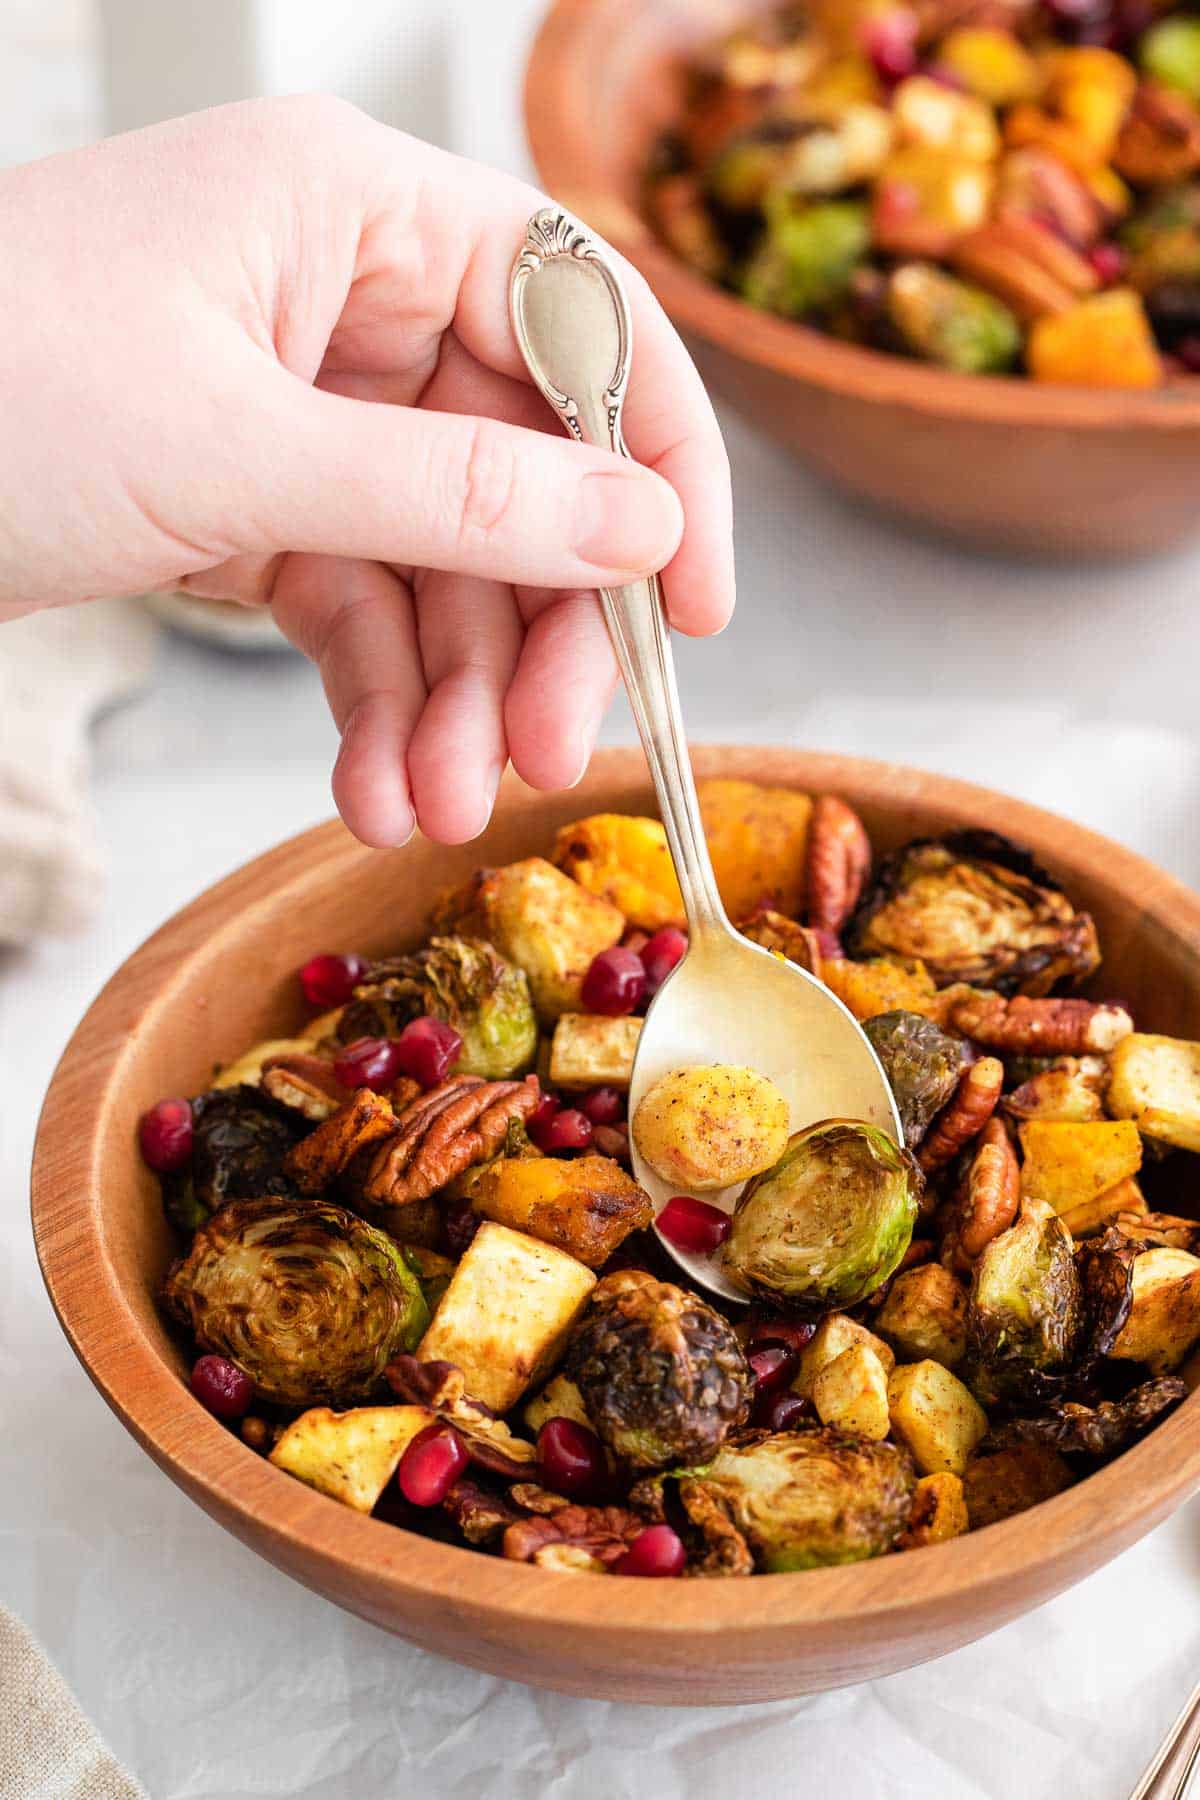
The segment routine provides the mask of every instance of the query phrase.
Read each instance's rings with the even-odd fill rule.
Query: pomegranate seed
[[[356,986],[364,979],[369,967],[367,960],[356,954],[321,954],[310,959],[299,971],[299,978],[305,997],[311,1005],[323,1008],[339,1007],[350,999]]]
[[[184,1166],[191,1157],[193,1141],[193,1117],[190,1101],[182,1098],[168,1098],[160,1101],[140,1118],[138,1130],[141,1153],[148,1166],[159,1173],[173,1172]]]
[[[730,1217],[710,1203],[685,1195],[678,1195],[669,1199],[658,1215],[656,1225],[662,1236],[679,1249],[700,1254],[711,1254],[728,1238],[731,1225]]]
[[[767,1392],[759,1396],[754,1409],[753,1420],[756,1425],[774,1432],[782,1432],[794,1429],[801,1423],[814,1416],[811,1403],[802,1396],[788,1392],[780,1394]]]
[[[535,1141],[539,1149],[548,1154],[565,1151],[582,1151],[588,1148],[592,1139],[592,1123],[585,1113],[575,1108],[557,1110],[542,1126]]]
[[[580,1108],[594,1125],[607,1126],[621,1122],[625,1116],[625,1099],[620,1090],[612,1086],[599,1086],[583,1096],[580,1102]]]
[[[344,1087],[354,1089],[365,1087],[380,1091],[393,1085],[403,1071],[400,1059],[397,1041],[383,1038],[360,1038],[345,1047],[332,1066],[335,1079]]]
[[[815,1333],[815,1323],[808,1321],[795,1321],[779,1319],[759,1320],[750,1330],[748,1341],[749,1349],[754,1350],[771,1345],[781,1346],[798,1354],[809,1342]]]
[[[193,1393],[210,1412],[224,1420],[240,1419],[247,1413],[254,1397],[254,1385],[248,1376],[229,1359],[215,1354],[206,1354],[198,1359],[191,1372],[190,1383]]]
[[[423,1016],[407,1024],[394,1044],[400,1069],[427,1089],[435,1087],[445,1079],[461,1054],[463,1042],[461,1035],[445,1021],[432,1016]]]
[[[598,1498],[606,1485],[607,1467],[600,1440],[589,1428],[569,1418],[557,1416],[545,1421],[538,1434],[537,1449],[541,1480],[552,1491],[568,1497],[585,1500]]]
[[[1087,253],[1087,259],[1104,286],[1111,285],[1121,280],[1126,266],[1125,253],[1119,245],[1108,242],[1102,242],[1093,246]]]
[[[652,1577],[675,1577],[681,1574],[686,1564],[686,1553],[683,1543],[673,1529],[665,1524],[657,1524],[649,1527],[634,1540],[627,1551],[614,1566],[614,1573],[633,1576]]]
[[[861,35],[862,47],[880,79],[888,86],[895,85],[913,73],[917,66],[916,38],[917,22],[912,12],[897,10],[879,16],[866,22]]]
[[[538,1104],[526,1121],[526,1132],[536,1146],[544,1151],[548,1148],[543,1139],[551,1121],[562,1109],[562,1102],[556,1095],[544,1091]]]
[[[688,947],[688,939],[685,933],[673,927],[665,927],[649,939],[641,954],[645,975],[645,992],[647,997],[653,997],[671,972],[676,968],[686,954]]]
[[[610,1016],[617,1016],[632,1013],[643,997],[646,985],[645,971],[640,956],[623,946],[615,946],[598,954],[593,960],[584,979],[582,993],[584,1007],[590,1012]]]
[[[797,1353],[781,1344],[768,1344],[752,1351],[746,1359],[754,1376],[758,1393],[774,1392],[788,1385],[796,1372],[798,1361]]]
[[[397,1471],[398,1484],[406,1500],[419,1507],[432,1507],[440,1504],[453,1484],[469,1465],[469,1455],[457,1433],[449,1425],[434,1423],[414,1437],[402,1455]]]

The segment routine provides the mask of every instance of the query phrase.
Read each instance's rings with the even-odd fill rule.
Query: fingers
[[[279,572],[272,603],[275,618],[287,637],[318,665],[331,711],[343,738],[332,781],[335,802],[348,827],[366,843],[377,846],[402,845],[411,835],[416,822],[407,763],[408,749],[427,697],[411,595],[394,573],[373,562],[350,563],[324,557],[289,556]]]
[[[593,594],[575,593],[551,598],[529,623],[521,657],[506,699],[504,717],[509,755],[519,776],[534,788],[551,789],[575,786],[585,771],[617,679],[615,659],[597,599]]]

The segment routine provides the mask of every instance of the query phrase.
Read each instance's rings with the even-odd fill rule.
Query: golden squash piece
[[[681,926],[686,920],[664,827],[659,820],[620,814],[596,814],[561,828],[554,841],[552,862],[587,891],[611,903],[623,913],[629,925],[652,933],[667,925]]]
[[[928,1359],[894,1368],[887,1385],[893,1433],[907,1445],[921,1474],[930,1474],[946,1470],[962,1476],[975,1448],[988,1429],[988,1418],[964,1384],[939,1362]]]
[[[1021,1180],[1022,1196],[1040,1199],[1060,1214],[1092,1201],[1138,1171],[1142,1161],[1142,1143],[1136,1126],[1131,1121],[1055,1122],[1033,1119],[1021,1125],[1019,1133],[1024,1157]]]
[[[1035,60],[1012,33],[997,27],[977,27],[963,26],[949,32],[938,48],[937,58],[939,69],[947,69],[961,81],[969,93],[995,107],[1006,107],[1015,103],[1036,99],[1044,78]]]
[[[356,1408],[339,1414],[325,1407],[309,1409],[287,1427],[270,1453],[269,1462],[328,1496],[364,1514],[370,1513],[394,1474],[401,1457],[415,1435],[435,1422],[435,1413],[420,1405],[392,1405]]]
[[[739,779],[711,778],[697,783],[701,812],[716,879],[727,912],[735,919],[751,913],[765,901],[784,915],[798,915],[804,902],[804,875],[807,838],[812,802],[809,796],[786,788],[765,786]]]
[[[617,943],[625,929],[625,915],[608,901],[588,892],[545,859],[534,857],[495,869],[480,870],[465,887],[443,896],[432,911],[432,931],[484,938],[526,972],[538,1017],[550,1026],[562,1013],[582,1010],[582,982],[595,955]]]
[[[908,964],[884,957],[861,961],[842,959],[821,959],[820,978],[858,1020],[865,1020],[890,1011],[908,1011],[934,1017],[941,1008],[942,999],[932,978],[920,963]]]
[[[971,1530],[976,1530],[1024,1511],[1073,1485],[1076,1477],[1060,1453],[1048,1445],[1027,1443],[972,1457],[963,1476],[964,1497]]]
[[[1117,1119],[1134,1119],[1142,1133],[1189,1150],[1200,1150],[1200,1043],[1166,1036],[1134,1032],[1125,1037],[1111,1053],[1107,1110]]]
[[[632,1121],[633,1138],[641,1155],[662,1180],[685,1192],[709,1191],[747,1180],[777,1162],[788,1145],[789,1106],[774,1084],[752,1069],[728,1065],[688,1066],[662,1075],[643,1095]]]
[[[1113,288],[1084,299],[1055,315],[1046,315],[1033,322],[1027,346],[1028,373],[1037,381],[1099,387],[1148,388],[1162,384],[1163,367],[1141,296],[1130,288]]]
[[[643,1021],[635,1016],[609,1016],[567,1012],[558,1019],[550,1046],[546,1084],[558,1088],[589,1088],[599,1085],[611,1085],[628,1089]]]
[[[551,1157],[501,1158],[486,1166],[470,1189],[472,1209],[489,1219],[564,1250],[589,1267],[598,1269],[631,1232],[648,1227],[655,1211],[649,1196],[615,1160],[591,1153],[571,1160]]]
[[[522,1410],[522,1418],[527,1430],[535,1436],[550,1418],[564,1417],[589,1429],[593,1428],[577,1385],[562,1373],[554,1376],[539,1393],[527,1401]]]
[[[1128,1215],[1131,1221],[1139,1216],[1145,1216],[1149,1210],[1138,1181],[1132,1175],[1091,1200],[1070,1208],[1059,1216],[1075,1240],[1100,1232],[1121,1215]]]
[[[881,1441],[888,1436],[890,1425],[888,1394],[888,1372],[880,1359],[870,1347],[860,1342],[848,1348],[820,1370],[812,1385],[811,1399],[822,1423],[861,1437]]]
[[[861,1346],[870,1349],[888,1374],[895,1365],[895,1356],[890,1346],[866,1327],[845,1313],[830,1313],[823,1318],[809,1342],[802,1351],[797,1372],[791,1390],[805,1398],[811,1398],[815,1382],[823,1369],[837,1359],[850,1347]]]
[[[1133,1297],[1129,1316],[1110,1353],[1113,1358],[1143,1362],[1154,1376],[1168,1374],[1177,1368],[1200,1338],[1200,1259],[1183,1250],[1156,1246],[1141,1253],[1133,1263]]]
[[[970,1528],[962,1478],[952,1472],[941,1471],[918,1478],[915,1488],[909,1522],[897,1545],[900,1550],[914,1549],[941,1542],[965,1533]]]
[[[417,1352],[419,1361],[449,1361],[462,1371],[469,1395],[498,1413],[505,1413],[553,1362],[597,1277],[572,1256],[504,1225],[488,1221],[481,1226],[460,1262]]]
[[[962,1359],[966,1350],[967,1291],[952,1272],[938,1263],[930,1262],[902,1272],[893,1279],[884,1303],[874,1319],[877,1327],[906,1361],[931,1359],[953,1369]]]

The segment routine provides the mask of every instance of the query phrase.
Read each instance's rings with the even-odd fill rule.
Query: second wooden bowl
[[[532,153],[547,191],[608,239],[638,267],[683,332],[713,390],[838,484],[917,524],[966,541],[1006,551],[1101,559],[1160,550],[1200,531],[1200,381],[1145,392],[1056,387],[1017,378],[969,377],[845,344],[753,308],[702,278],[658,244],[640,212],[639,181],[654,139],[682,106],[680,64],[688,51],[758,9],[755,0],[555,0],[533,47],[526,80],[526,121]]]
[[[452,850],[416,840],[401,852],[368,852],[335,823],[307,833],[257,859],[173,918],[115,974],[80,1024],[51,1083],[38,1134],[33,1171],[33,1223],[44,1276],[60,1320],[86,1371],[121,1420],[170,1478],[242,1541],[328,1599],[430,1649],[511,1679],[596,1697],[668,1703],[732,1703],[796,1695],[893,1672],[969,1642],[1038,1604],[1130,1545],[1200,1485],[1200,1395],[1190,1400],[1126,1456],[1029,1514],[944,1545],[848,1567],[730,1581],[668,1582],[567,1575],[533,1569],[423,1538],[341,1507],[271,1467],[202,1408],[186,1388],[186,1357],[159,1314],[155,1294],[176,1247],[163,1218],[157,1184],[137,1156],[136,1119],[159,1096],[203,1090],[214,1066],[261,1038],[287,1035],[302,1019],[294,970],[314,952],[334,948],[376,954],[419,940],[432,895],[479,864],[544,852],[558,827],[583,813],[653,806],[640,753],[600,752],[583,783],[567,796],[536,795],[509,778],[484,842]],[[1200,900],[1135,856],[1054,816],[961,782],[888,765],[790,751],[742,748],[698,753],[699,770],[842,794],[861,811],[877,849],[954,826],[985,824],[1027,843],[1097,920],[1105,953],[1104,987],[1129,997],[1149,1028],[1200,1037]]]

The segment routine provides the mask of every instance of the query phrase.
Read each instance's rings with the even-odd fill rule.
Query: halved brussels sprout
[[[589,1417],[603,1442],[635,1469],[655,1470],[673,1463],[701,1461],[712,1455],[732,1428],[745,1423],[753,1382],[743,1352],[728,1322],[694,1294],[637,1270],[622,1270],[599,1281],[571,1338],[562,1371],[577,1386]]]
[[[785,192],[768,200],[766,233],[742,277],[742,295],[754,306],[800,319],[841,299],[848,291],[853,273],[869,252],[870,226],[868,207],[859,201],[833,201],[798,204]]]
[[[895,1096],[907,1148],[916,1149],[934,1117],[946,1105],[956,1089],[962,1067],[964,1047],[961,1039],[950,1036],[931,1020],[919,1014],[903,1011],[892,1011],[864,1021],[863,1028],[876,1051]]]
[[[485,941],[456,936],[434,937],[419,951],[375,963],[355,990],[355,998],[343,1011],[338,1030],[343,1043],[365,1036],[396,1037],[411,1020],[424,1014],[447,1021],[463,1038],[463,1048],[453,1072],[501,1080],[529,1069],[537,1051],[537,1027],[526,975]]]
[[[1022,331],[1012,311],[994,296],[928,263],[907,263],[894,271],[887,290],[887,315],[907,350],[916,356],[961,373],[992,373],[1010,369],[1020,348]]]
[[[897,1267],[911,1239],[922,1183],[913,1158],[884,1132],[862,1121],[836,1119],[821,1121],[794,1135],[778,1164],[750,1181],[738,1202],[724,1252],[724,1267],[730,1278],[749,1293],[811,1313],[852,1306],[880,1285]]]
[[[968,1341],[967,1382],[982,1405],[1018,1401],[1039,1394],[1039,1377],[1069,1370],[1079,1348],[1085,1322],[1082,1292],[1069,1231],[1049,1206],[1026,1197],[1018,1221],[991,1241],[975,1264],[968,1306]]]
[[[915,840],[882,860],[875,881],[848,925],[845,941],[851,956],[891,956],[921,960],[940,988],[960,981],[990,987],[1004,994],[1046,995],[1063,978],[1081,979],[1098,968],[1100,958],[1095,927],[1090,915],[1079,913],[1029,854],[1000,835],[986,831],[962,831],[939,839]]]
[[[169,1221],[180,1231],[189,1235],[231,1198],[246,1199],[290,1193],[294,1190],[281,1169],[286,1156],[308,1123],[254,1086],[242,1085],[204,1093],[192,1100],[194,1131],[192,1161],[183,1169],[162,1177],[163,1205]]]
[[[395,1355],[416,1347],[429,1321],[428,1305],[402,1248],[382,1232],[334,1205],[272,1197],[228,1203],[198,1231],[188,1252],[170,1271],[164,1290],[165,1305],[190,1330],[201,1348],[228,1357],[253,1380],[259,1399],[298,1409],[324,1403],[340,1410],[368,1401],[380,1390],[385,1366]]]

